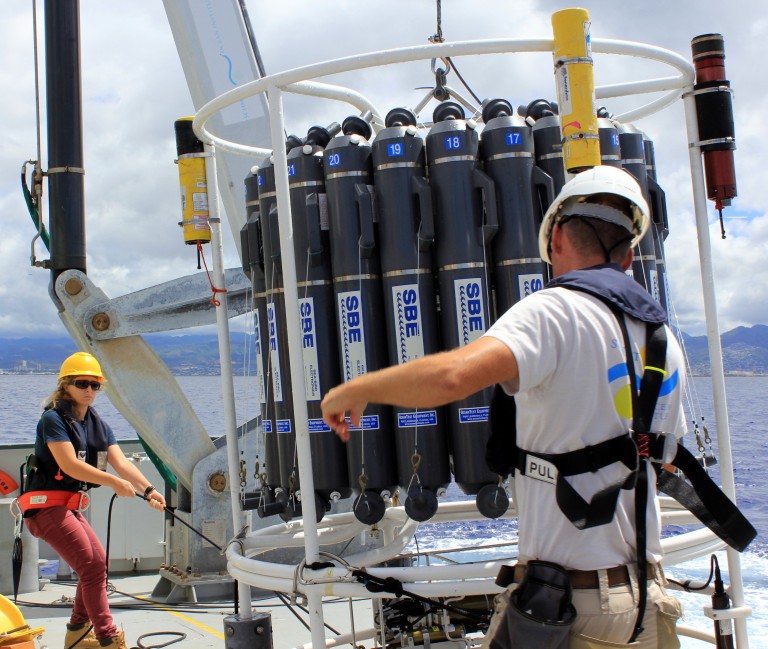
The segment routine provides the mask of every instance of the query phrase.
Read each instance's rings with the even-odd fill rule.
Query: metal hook
[[[432,96],[439,101],[444,101],[449,98],[452,95],[446,86],[446,77],[451,69],[450,63],[444,59],[440,59],[447,65],[445,69],[441,67],[436,67],[436,59],[432,59],[431,64],[431,69],[435,76],[435,86],[432,92]]]
[[[452,69],[449,59],[444,58],[439,59],[446,65],[445,69],[436,67],[436,63],[437,59],[433,58],[431,61],[431,71],[435,74],[442,74],[444,78]]]

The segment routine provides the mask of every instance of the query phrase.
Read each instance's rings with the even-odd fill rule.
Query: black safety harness
[[[739,551],[743,551],[756,536],[756,531],[735,505],[712,480],[693,455],[669,433],[651,433],[651,424],[665,373],[667,342],[663,313],[656,303],[648,304],[648,293],[636,294],[638,285],[619,271],[629,284],[618,278],[613,265],[607,265],[565,275],[549,284],[588,293],[606,304],[618,321],[624,341],[628,374],[631,380],[635,375],[631,344],[624,317],[626,312],[646,323],[646,354],[644,371],[638,391],[632,384],[632,427],[628,432],[599,443],[569,452],[552,454],[529,451],[518,447],[514,425],[516,414],[514,399],[497,387],[491,405],[492,437],[488,444],[486,456],[490,468],[501,475],[519,473],[554,483],[558,507],[576,528],[585,529],[606,524],[612,521],[621,490],[634,489],[638,582],[639,588],[638,617],[629,643],[635,641],[643,629],[642,623],[647,601],[646,511],[649,490],[648,463],[655,469],[659,488],[682,504],[724,541]],[[592,473],[617,462],[623,463],[630,471],[625,478],[603,488],[587,501],[569,484],[567,477]],[[676,446],[674,457],[669,463],[682,471],[691,484],[661,467]]]

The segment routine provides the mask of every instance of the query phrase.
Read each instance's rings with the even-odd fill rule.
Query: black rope
[[[712,554],[710,558],[710,571],[709,576],[706,582],[702,584],[689,579],[682,582],[676,580],[672,578],[667,577],[667,581],[676,585],[688,592],[700,591],[706,589],[712,581],[715,571],[715,565],[717,561],[716,555]]]
[[[174,631],[160,631],[158,632],[152,632],[141,635],[137,640],[137,645],[138,649],[161,649],[186,639],[187,635],[186,633]],[[160,636],[158,635],[167,636],[176,636],[171,639],[161,644],[145,645],[142,642],[143,639],[154,636]]]
[[[175,520],[181,523],[206,541],[221,552],[223,552],[223,548],[219,545],[210,539],[174,513],[174,508],[165,505],[164,511],[170,515]],[[136,492],[136,496],[148,502],[151,500],[142,494]]]
[[[446,59],[449,63],[464,87],[468,91],[478,104],[482,105],[482,101],[469,86],[460,73],[454,61],[451,57],[447,57]]]

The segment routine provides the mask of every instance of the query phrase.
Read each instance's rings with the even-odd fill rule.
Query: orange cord
[[[208,268],[204,255],[201,241],[197,241],[197,249],[198,253],[202,259],[211,288],[213,295],[211,300],[211,304],[218,308],[221,304],[220,302],[216,297],[216,293],[227,293],[227,288],[219,288],[215,287],[211,278],[211,274]]]

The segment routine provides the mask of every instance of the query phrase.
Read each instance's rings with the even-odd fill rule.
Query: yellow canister
[[[175,127],[180,189],[181,194],[183,235],[185,243],[192,245],[211,242],[211,235],[209,223],[209,208],[204,146],[196,137],[192,128],[193,117],[186,117],[176,120]]]
[[[588,10],[580,8],[570,8],[553,13],[552,18],[554,44],[553,57],[560,118],[565,169],[570,173],[599,165],[601,161],[600,155],[598,126],[595,105],[594,79],[590,40],[590,22]]]

